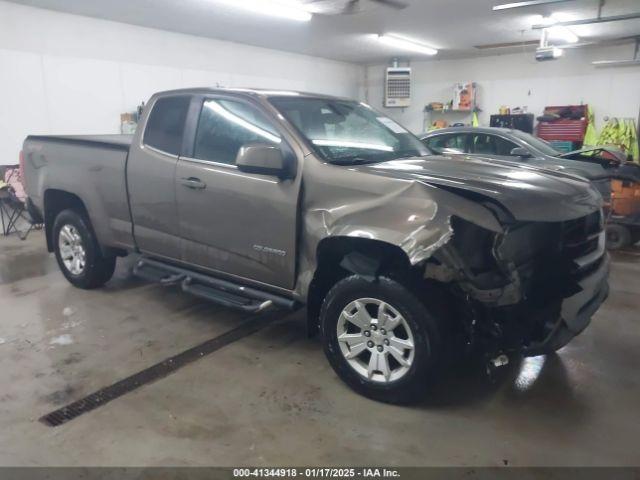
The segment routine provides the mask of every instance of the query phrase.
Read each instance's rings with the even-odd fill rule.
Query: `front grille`
[[[562,251],[565,256],[570,259],[577,259],[585,256],[597,250],[599,246],[599,236],[603,228],[603,220],[601,211],[597,211],[589,215],[563,223],[562,228]]]

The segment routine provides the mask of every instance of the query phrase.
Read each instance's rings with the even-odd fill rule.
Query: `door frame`
[[[296,174],[294,178],[282,180],[274,177],[275,182],[290,181],[297,185],[298,194],[294,206],[296,210],[294,232],[295,236],[293,256],[293,276],[290,289],[272,285],[253,279],[180,260],[182,264],[204,272],[208,272],[221,277],[251,285],[259,286],[271,291],[290,294],[294,291],[298,283],[299,267],[299,244],[302,226],[301,215],[302,176],[303,164],[306,157],[306,151],[299,140],[283,123],[277,116],[277,111],[269,104],[259,98],[253,98],[231,92],[205,92],[193,94],[183,136],[182,150],[178,160],[178,165],[181,161],[237,170],[237,165],[194,158],[195,143],[200,116],[205,101],[211,99],[223,99],[243,103],[254,107],[266,117],[281,136],[283,141],[289,148],[294,156]],[[180,223],[180,206],[176,204],[179,225]],[[175,180],[177,189],[177,167]]]

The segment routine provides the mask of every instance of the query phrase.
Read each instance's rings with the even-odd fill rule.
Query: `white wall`
[[[28,134],[80,134],[119,133],[120,113],[134,110],[137,105],[157,91],[185,87],[214,86],[258,87],[304,90],[353,97],[359,97],[363,67],[329,60],[146,28],[18,5],[0,0],[0,165],[17,163],[18,155],[24,137]]]
[[[513,107],[526,105],[531,113],[540,115],[545,106],[589,103],[594,110],[598,127],[602,126],[604,116],[638,118],[640,107],[640,67],[597,69],[591,65],[592,60],[631,59],[633,55],[633,46],[619,46],[606,48],[590,48],[567,50],[564,57],[557,61],[541,63],[535,61],[533,52],[462,60],[432,61],[413,62],[413,92],[412,107],[403,110],[395,109],[384,109],[385,112],[416,133],[423,132],[423,107],[431,101],[451,101],[454,83],[464,81],[478,82],[480,91],[478,103],[483,112],[480,116],[481,125],[488,125],[490,115],[496,113],[501,105]],[[368,67],[366,96],[371,105],[377,108],[382,107],[385,64]],[[446,118],[451,121],[469,121],[470,117],[462,117],[451,114]]]

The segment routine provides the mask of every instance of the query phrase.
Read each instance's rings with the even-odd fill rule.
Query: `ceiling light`
[[[526,7],[540,5],[565,2],[570,0],[531,0],[527,1],[524,1],[508,3],[494,6],[492,9],[495,11]]]
[[[378,38],[381,42],[391,46],[405,50],[428,55],[436,55],[438,52],[438,50],[411,40],[393,35],[379,35]]]
[[[283,18],[297,21],[306,22],[312,20],[312,15],[299,1],[295,0],[215,0],[219,3],[232,7],[245,10],[254,13]]]
[[[555,60],[563,56],[564,50],[557,47],[539,47],[536,51],[535,57],[537,61],[542,62],[546,61]]]
[[[569,29],[566,27],[560,25],[548,27],[549,38],[560,40],[570,43],[579,43],[580,38]]]
[[[557,22],[557,20],[552,17],[545,17],[541,15],[536,17],[537,21],[533,23],[543,25],[546,27],[554,26]]]
[[[534,29],[541,28],[549,27],[557,24],[570,21],[574,19],[574,17],[564,12],[555,12],[548,16],[538,15],[534,15],[531,20]]]

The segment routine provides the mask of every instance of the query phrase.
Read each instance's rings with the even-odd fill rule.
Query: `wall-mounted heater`
[[[384,106],[388,108],[403,108],[411,106],[411,68],[407,67],[389,67],[386,72],[385,87],[385,97]]]

